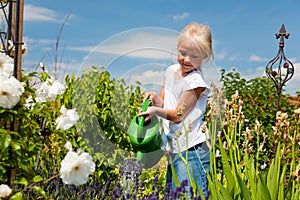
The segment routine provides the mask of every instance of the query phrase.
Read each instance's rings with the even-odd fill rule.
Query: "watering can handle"
[[[142,112],[145,112],[147,110],[150,103],[151,102],[150,99],[146,99],[142,107]],[[144,122],[145,118],[144,116],[141,116],[139,120],[138,125],[139,127],[143,127],[144,126]]]

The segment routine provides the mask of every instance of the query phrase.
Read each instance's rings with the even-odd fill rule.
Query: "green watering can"
[[[141,161],[146,169],[154,166],[161,158],[163,155],[163,151],[161,150],[162,142],[161,134],[159,132],[159,122],[157,117],[153,116],[149,122],[145,123],[144,122],[145,119],[144,116],[139,117],[136,115],[132,120],[129,127],[128,132],[131,143],[136,147],[137,151],[137,160]],[[146,111],[150,103],[150,99],[146,99],[142,107],[142,112]]]

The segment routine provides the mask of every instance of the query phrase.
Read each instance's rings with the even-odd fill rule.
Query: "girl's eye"
[[[200,56],[197,55],[193,55],[192,58],[196,59]]]
[[[186,55],[187,54],[183,51],[179,51],[180,55],[182,55],[184,58]]]

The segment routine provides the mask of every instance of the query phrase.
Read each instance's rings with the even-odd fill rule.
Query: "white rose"
[[[92,158],[88,153],[82,152],[77,153],[72,151],[69,151],[65,157],[61,162],[60,177],[63,181],[63,183],[68,184],[73,184],[77,186],[80,185],[85,184],[88,180],[88,176],[95,171],[95,164],[92,159]]]
[[[12,190],[9,186],[5,184],[1,184],[0,187],[0,198],[5,198],[9,197],[12,192]]]
[[[13,75],[14,65],[14,60],[10,57],[3,53],[0,53],[0,74],[6,77],[7,78],[11,77]]]
[[[60,112],[61,110],[62,115],[56,119],[56,123],[57,127],[55,128],[59,129],[64,130],[64,131],[70,128],[74,125],[75,125],[78,120],[79,120],[79,116],[76,110],[77,109],[66,109],[65,106],[62,106]]]
[[[72,151],[72,146],[71,142],[67,141],[65,145],[64,146],[68,151]]]
[[[20,100],[20,96],[22,95],[24,91],[24,87],[23,86],[16,78],[12,77],[8,78],[4,78],[3,76],[0,76],[0,83],[1,81],[0,88],[0,106],[4,108],[10,109],[14,107]]]
[[[48,95],[51,99],[55,99],[57,95],[63,94],[65,87],[65,86],[58,81],[54,80],[49,80],[49,84],[51,84],[48,91]]]
[[[42,83],[41,87],[36,90],[36,99],[34,99],[38,102],[45,102],[48,100],[46,99],[55,100],[56,96],[64,93],[65,86],[58,81],[53,79],[49,79],[49,78],[44,82]]]
[[[29,96],[25,101],[25,102],[24,106],[27,107],[27,108],[32,110],[35,105],[35,101],[34,103],[32,96]]]

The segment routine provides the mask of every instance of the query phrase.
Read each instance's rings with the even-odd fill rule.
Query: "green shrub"
[[[239,73],[234,69],[230,72],[226,73],[226,70],[221,70],[221,81],[223,84],[223,89],[226,99],[231,100],[231,98],[237,91],[240,101],[244,102],[243,103],[242,107],[244,116],[246,120],[241,128],[245,131],[247,127],[254,127],[257,120],[261,125],[261,131],[267,134],[273,131],[272,126],[275,126],[277,107],[277,96],[275,86],[271,80],[264,76],[255,78],[248,80],[241,78]],[[289,102],[290,95],[283,95],[282,93],[280,101],[281,106],[280,111],[287,113],[289,117],[294,113],[295,107],[292,103]],[[274,158],[275,148],[275,138],[270,136],[265,147],[268,153],[261,154],[260,157],[262,158],[261,163],[265,162],[269,158]],[[254,151],[258,151],[257,150],[254,144]],[[252,141],[257,141],[255,137]]]

